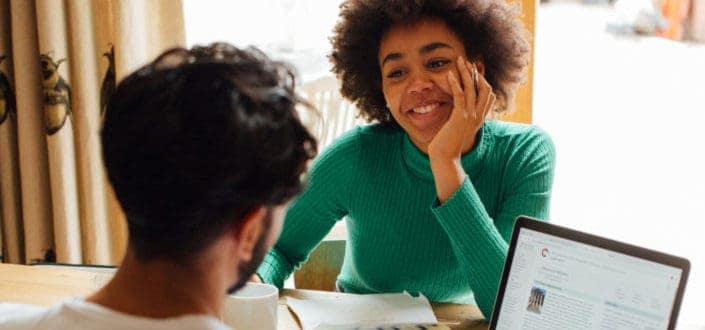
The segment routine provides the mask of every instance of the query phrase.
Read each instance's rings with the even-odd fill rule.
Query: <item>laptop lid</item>
[[[689,260],[558,226],[520,215],[515,224],[489,329],[674,329],[690,268]]]

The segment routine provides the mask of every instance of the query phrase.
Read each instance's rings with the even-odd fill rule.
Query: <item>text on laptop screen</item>
[[[616,328],[665,329],[668,325],[682,270],[650,261],[528,229],[520,228],[514,254],[497,323],[497,329],[593,329]]]

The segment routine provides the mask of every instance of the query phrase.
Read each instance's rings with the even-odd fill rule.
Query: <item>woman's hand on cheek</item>
[[[474,145],[477,132],[482,125],[485,117],[492,107],[495,97],[490,86],[479,73],[476,67],[471,63],[462,58],[458,58],[457,65],[462,85],[452,69],[447,72],[448,83],[453,97],[453,109],[447,122],[437,133],[429,145],[428,152],[430,158],[449,160],[459,159],[463,151],[469,149]]]

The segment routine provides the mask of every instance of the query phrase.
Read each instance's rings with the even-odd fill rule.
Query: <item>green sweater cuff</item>
[[[259,277],[266,283],[271,284],[283,290],[284,282],[294,269],[282,254],[278,253],[275,248],[271,248],[268,252],[256,272]]]

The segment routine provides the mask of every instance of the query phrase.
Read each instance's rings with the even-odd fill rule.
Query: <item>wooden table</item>
[[[111,269],[90,269],[61,266],[30,266],[6,264],[0,264],[0,302],[23,303],[44,306],[50,306],[70,297],[87,295],[95,291],[109,281],[115,271]],[[441,303],[432,303],[432,308],[440,323],[447,325],[453,329],[487,329],[487,323],[483,321],[481,314],[477,306]],[[306,290],[283,289],[280,297],[278,329],[299,330],[300,326],[288,308],[284,297],[288,296],[302,299],[328,297],[336,295],[343,295],[342,293]]]

